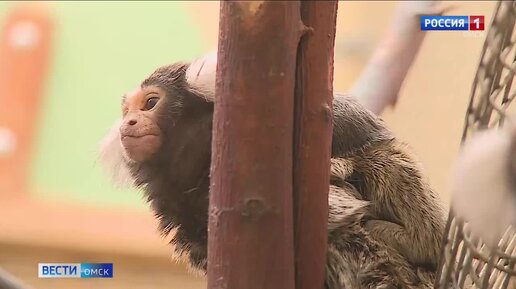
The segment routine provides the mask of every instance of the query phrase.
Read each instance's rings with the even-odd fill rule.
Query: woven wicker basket
[[[462,138],[463,141],[478,131],[488,129],[495,129],[503,125],[508,119],[510,115],[516,115],[516,106],[510,106],[516,95],[516,89],[512,89],[514,75],[516,71],[516,37],[514,29],[516,17],[516,1],[499,1],[495,10],[484,45],[472,89],[470,101],[466,115],[465,126]],[[467,225],[453,214],[453,205],[449,216],[445,233],[439,273],[435,287],[440,289],[457,288],[497,288],[516,288],[516,268],[516,230],[509,227],[500,241],[497,248],[490,248],[470,232]]]

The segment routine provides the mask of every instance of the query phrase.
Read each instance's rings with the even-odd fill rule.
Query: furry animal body
[[[444,225],[443,213],[436,196],[425,181],[417,164],[404,145],[389,132],[380,119],[363,107],[351,96],[336,96],[334,100],[334,126],[332,150],[331,180],[329,198],[327,274],[326,289],[352,288],[432,288]],[[117,123],[103,141],[100,152],[100,159],[116,183],[137,187],[143,191],[159,222],[159,228],[163,235],[171,234],[176,254],[186,260],[194,268],[206,271],[209,174],[211,155],[211,138],[216,58],[212,56],[189,63],[177,63],[159,68],[142,83],[139,88],[124,99],[124,119]],[[142,131],[155,131],[151,137],[152,150],[134,134]]]

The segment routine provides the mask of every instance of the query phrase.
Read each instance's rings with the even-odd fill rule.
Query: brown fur
[[[329,243],[326,288],[430,288],[443,228],[441,212],[434,195],[423,180],[420,171],[411,157],[379,120],[350,97],[336,97],[334,103],[334,130],[332,148],[332,172],[329,202]],[[206,270],[207,220],[213,103],[213,97],[200,93],[207,90],[194,87],[185,79],[186,64],[177,64],[160,68],[142,83],[142,87],[154,85],[167,91],[166,104],[156,112],[159,116],[158,124],[164,136],[163,145],[154,157],[142,162],[131,161],[117,150],[131,175],[131,182],[142,189],[160,221],[160,229],[164,235],[176,230],[171,242],[176,245],[176,252],[187,257],[191,265],[202,270]],[[111,168],[116,169],[120,167],[120,161],[110,155]],[[117,140],[117,136],[109,135],[107,139],[113,142]],[[113,144],[107,144],[105,148],[112,148]],[[110,153],[102,152],[105,157]]]
[[[346,183],[357,189],[362,198],[371,202],[371,207],[365,228],[372,238],[396,250],[412,264],[425,267],[431,270],[436,270],[439,256],[441,239],[444,232],[444,213],[437,196],[431,189],[422,175],[421,170],[406,146],[395,138],[385,127],[382,121],[365,109],[355,100],[351,97],[339,96],[334,103],[335,125],[332,159],[332,183],[336,183],[342,186]],[[359,135],[359,141],[355,140],[353,145],[346,141],[349,135]],[[337,135],[339,129],[343,134]],[[365,129],[359,133],[360,128]]]
[[[395,250],[374,240],[363,227],[363,221],[369,211],[370,202],[357,199],[358,192],[352,186],[342,187],[330,185],[329,197],[328,246],[326,270],[327,274],[325,285],[327,289],[344,288],[361,288],[365,289],[388,288],[411,288],[428,289],[433,288],[434,273],[429,271],[419,269],[411,265]]]

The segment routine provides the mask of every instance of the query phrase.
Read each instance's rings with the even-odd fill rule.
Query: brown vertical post
[[[327,246],[327,235],[329,172],[331,152],[332,121],[333,77],[334,44],[336,29],[337,1],[301,1],[301,18],[308,31],[301,40],[298,52],[295,107],[294,154],[295,241],[296,271],[296,289],[318,289],[323,288],[325,277],[325,265]]]
[[[215,103],[212,165],[208,239],[208,289],[294,289],[293,209],[292,205],[293,127],[296,53],[300,35],[300,1],[225,1],[221,3],[220,17],[216,99]]]

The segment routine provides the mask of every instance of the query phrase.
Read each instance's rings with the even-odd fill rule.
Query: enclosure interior
[[[49,62],[42,79],[43,89],[36,99],[22,99],[18,101],[37,103],[36,114],[19,114],[21,120],[34,126],[34,131],[25,137],[31,140],[27,162],[22,164],[29,172],[24,191],[0,192],[0,266],[36,288],[116,288],[143,287],[153,281],[153,288],[205,288],[205,279],[189,273],[185,266],[171,261],[171,250],[156,231],[156,224],[139,191],[117,188],[110,184],[95,160],[95,153],[99,141],[120,114],[121,95],[133,89],[146,76],[160,65],[197,57],[216,47],[218,32],[218,1],[150,2],[61,2],[45,2],[40,11],[52,20]],[[419,158],[432,185],[448,206],[448,186],[450,167],[459,147],[471,85],[485,37],[484,33],[457,32],[448,33],[429,32],[403,87],[395,110],[388,110],[382,116],[390,128],[413,148]],[[384,33],[397,3],[392,1],[340,1],[339,6],[335,55],[334,91],[344,92],[349,90]],[[111,280],[43,280],[37,278],[37,262],[76,262],[76,260],[116,263],[116,278]],[[485,15],[488,24],[496,3],[487,1],[456,1],[455,15]],[[4,27],[13,11],[22,4],[15,1],[0,2],[0,27]],[[12,102],[12,96],[0,93],[0,105]],[[11,179],[10,170],[0,170],[0,180]],[[34,79],[20,78],[18,82],[29,87]]]

